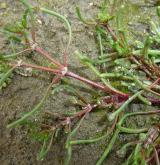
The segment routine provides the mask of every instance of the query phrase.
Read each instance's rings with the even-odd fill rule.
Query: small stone
[[[95,4],[92,2],[88,4],[90,5],[88,6],[93,6]]]
[[[37,19],[37,22],[41,25],[42,25],[42,21],[39,19]]]

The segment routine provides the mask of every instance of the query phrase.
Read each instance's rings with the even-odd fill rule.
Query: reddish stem
[[[124,98],[128,99],[129,95],[113,89],[109,87],[104,86],[100,84],[96,83],[92,81],[82,77],[72,72],[68,71],[67,71],[64,76],[66,76],[71,77],[86,83],[92,86],[100,89],[106,92],[112,92],[110,93],[115,94],[123,98]],[[66,66],[64,66],[52,58],[50,54],[46,52],[41,48],[37,46],[35,47],[35,51],[36,51],[41,54],[45,57],[49,59],[51,61],[56,65],[58,66],[60,70],[64,70],[62,69]],[[64,61],[68,60],[65,58],[67,58],[67,54],[64,54]]]
[[[160,105],[160,99],[156,99],[151,97],[146,98],[154,105]]]
[[[62,74],[62,69],[63,71],[64,66],[52,58],[51,55],[46,52],[41,48],[40,47],[36,47],[35,50],[51,61],[60,68],[58,69],[54,69],[46,67],[23,63],[19,65],[14,65],[14,67],[21,66],[29,67],[45,71],[52,72],[52,73],[62,75],[62,77],[61,77],[57,79],[61,79],[64,76],[66,76],[74,78],[83,82],[97,88],[102,90],[102,91],[110,93],[116,96],[119,103],[126,101],[129,97],[129,94],[121,93],[123,92],[118,91],[106,86],[100,84],[85,78],[78,75],[72,72],[68,71],[63,75]],[[150,98],[146,98],[153,104],[158,105],[160,104],[160,100],[149,97]],[[159,82],[159,79],[157,79],[151,86]],[[64,57],[64,61],[66,61],[65,59]]]
[[[160,78],[157,79],[157,80],[150,85],[150,89],[151,88],[157,84],[158,82],[159,84]]]
[[[129,95],[124,93],[122,93],[118,91],[116,91],[110,88],[97,83],[93,81],[87,79],[76,74],[72,72],[68,71],[66,74],[66,76],[74,78],[88,84],[92,86],[100,89],[106,92],[112,92],[110,93],[115,94],[123,98],[124,99],[128,99]]]
[[[118,37],[116,35],[110,27],[108,23],[104,24],[103,25],[111,35],[114,41],[117,42],[118,41]],[[124,47],[122,43],[120,43],[118,44],[122,47]]]
[[[104,26],[111,35],[112,35],[113,39],[115,42],[119,40],[118,39],[114,32],[113,31],[108,24],[109,23],[105,24],[104,25]]]
[[[92,86],[100,89],[104,91],[105,90],[105,86],[102,85],[94,82],[85,78],[78,75],[72,72],[68,71],[66,74],[66,76],[71,77],[86,83]]]
[[[81,117],[87,113],[88,113],[98,106],[97,104],[91,105],[92,104],[87,104],[89,105],[85,105],[87,106],[83,108],[84,109],[74,115],[69,118],[72,120],[78,117]]]
[[[62,73],[61,69],[54,69],[46,67],[36,65],[24,63],[20,64],[19,66],[21,66],[34,68],[36,69],[45,71],[52,72],[55,74],[61,74],[59,75],[71,77],[81,81],[90,85],[97,88],[102,90],[106,92],[112,92],[110,93],[118,95],[120,99],[125,100],[123,99],[128,99],[129,95],[127,94],[122,93],[118,91],[112,89],[108,87],[102,85],[90,80],[80,76],[72,72],[68,71],[63,75],[62,74]],[[19,65],[15,65],[17,66]]]
[[[61,71],[57,69],[54,69],[46,67],[36,65],[24,63],[20,64],[20,66],[35,68],[36,69],[45,71],[52,72],[56,74],[61,74]]]
[[[31,31],[32,40],[35,42],[36,42],[36,38],[35,27],[33,25]]]
[[[61,68],[65,67],[57,61],[52,58],[50,54],[45,51],[41,48],[37,46],[35,47],[35,51],[36,51],[48,59],[58,67]]]

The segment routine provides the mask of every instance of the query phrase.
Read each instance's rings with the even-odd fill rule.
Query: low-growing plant
[[[160,105],[160,95],[159,91],[160,71],[159,63],[160,49],[154,49],[154,45],[160,43],[160,38],[159,27],[154,22],[150,22],[152,33],[147,34],[144,44],[140,41],[138,46],[134,43],[130,44],[126,32],[118,23],[117,28],[113,29],[111,24],[114,19],[119,22],[120,17],[110,14],[106,1],[103,2],[102,8],[96,18],[92,20],[86,20],[81,13],[79,7],[75,8],[80,21],[89,26],[91,26],[96,36],[99,49],[99,54],[96,59],[92,59],[87,55],[77,50],[75,54],[79,59],[83,65],[87,66],[98,78],[98,82],[89,79],[81,76],[71,71],[68,66],[68,50],[72,42],[72,31],[70,23],[65,17],[58,13],[42,7],[38,7],[30,5],[27,0],[20,0],[26,8],[21,20],[13,25],[8,25],[2,30],[4,34],[8,34],[23,46],[24,50],[20,52],[7,55],[1,55],[0,62],[0,88],[2,88],[8,80],[15,68],[30,68],[51,73],[55,75],[41,100],[30,112],[26,113],[20,118],[8,124],[7,128],[12,128],[19,125],[26,125],[31,131],[30,136],[43,143],[41,150],[38,156],[38,160],[43,160],[55,141],[58,140],[58,136],[63,132],[67,133],[67,138],[65,146],[67,151],[67,157],[64,164],[69,164],[72,157],[72,148],[76,145],[81,145],[95,143],[103,139],[109,138],[110,142],[106,144],[106,148],[101,157],[97,161],[96,165],[102,164],[112,150],[114,144],[118,138],[119,134],[137,134],[137,140],[125,144],[117,153],[120,157],[124,157],[124,164],[150,164],[155,163],[160,164],[159,157],[160,149],[159,144],[159,138],[160,128],[158,123],[151,124],[143,128],[132,128],[125,126],[125,121],[129,117],[159,115],[160,110],[147,111],[143,109],[128,113],[126,111],[129,104],[142,104],[150,106],[156,106]],[[67,45],[64,49],[63,54],[63,62],[56,61],[53,56],[44,50],[37,42],[35,28],[37,28],[35,16],[39,12],[43,12],[51,16],[56,17],[66,25],[69,37]],[[31,119],[40,112],[42,106],[49,95],[51,90],[53,95],[63,91],[72,95],[75,103],[82,108],[75,113],[67,113],[61,114],[45,111],[46,118],[37,122]],[[93,138],[79,140],[75,140],[74,137],[82,123],[86,120],[86,116],[96,110],[100,110],[105,109],[109,120],[112,124],[112,128],[108,128],[107,132]],[[35,52],[42,56],[49,61],[48,66],[43,66],[27,63],[21,58],[25,52]],[[92,100],[88,101],[80,94],[80,90],[75,88],[72,84],[67,81],[68,78],[76,79],[92,87],[91,96],[93,94]],[[126,157],[127,148],[133,149]],[[157,11],[158,18],[160,10],[158,6]],[[55,121],[49,119],[51,118],[55,117]],[[108,53],[104,48],[109,48]],[[99,94],[94,95],[92,92]]]

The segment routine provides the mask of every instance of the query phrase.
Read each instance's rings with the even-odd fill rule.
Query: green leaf
[[[4,86],[3,85],[7,79],[11,76],[13,69],[14,71],[14,66],[13,68],[9,69],[7,72],[2,75],[2,77],[0,77],[0,88]]]
[[[41,150],[38,156],[38,160],[42,160],[40,161],[44,160],[44,159],[46,156],[52,145],[53,137],[54,134],[52,132],[52,136],[50,133],[46,139],[45,137],[43,144],[41,148]]]
[[[157,14],[160,18],[160,6],[158,6],[157,9]]]
[[[108,14],[108,7],[106,2],[105,0],[102,4],[102,6],[100,11],[97,17],[99,18],[97,19],[101,22],[107,22],[113,19],[115,17]]]
[[[75,53],[79,59],[80,59],[83,64],[89,63],[94,64],[95,62],[90,58],[83,54],[78,51],[75,51]]]
[[[21,23],[24,29],[25,28],[26,30],[27,26],[27,17],[29,13],[29,9],[27,9],[23,15],[21,22]]]
[[[13,24],[8,24],[4,27],[4,31],[5,30],[9,32],[16,33],[22,33],[24,29],[24,28],[21,23],[22,22],[17,22]]]
[[[113,19],[114,17],[115,16],[110,16],[110,15],[106,13],[108,12],[100,12],[98,15],[98,20],[101,22],[107,22]]]

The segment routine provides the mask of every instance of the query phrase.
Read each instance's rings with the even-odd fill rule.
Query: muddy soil
[[[42,73],[42,76],[38,77],[24,77],[16,73],[15,73],[10,84],[0,92],[0,165],[59,165],[64,163],[66,153],[64,146],[66,138],[62,137],[60,142],[56,143],[48,154],[45,160],[41,162],[37,160],[37,154],[40,148],[40,143],[34,141],[28,137],[26,127],[20,127],[10,130],[5,127],[9,122],[14,120],[21,116],[23,112],[30,111],[39,101],[42,97],[50,81],[50,76]],[[98,48],[96,44],[92,29],[85,27],[77,18],[75,11],[75,6],[79,5],[82,11],[87,18],[91,18],[95,16],[99,9],[100,4],[100,0],[93,1],[89,0],[49,0],[43,1],[37,0],[29,1],[34,5],[40,5],[59,12],[67,17],[71,22],[73,33],[73,40],[69,52],[70,61],[69,62],[71,67],[74,71],[81,72],[77,69],[80,65],[74,53],[75,50],[79,50],[88,54],[93,58],[98,55]],[[65,27],[57,20],[45,15],[40,15],[43,19],[44,23],[37,28],[37,36],[38,42],[44,49],[53,54],[55,58],[61,59],[61,55],[68,38]],[[148,27],[144,22],[146,15],[152,17],[155,13],[155,8],[151,5],[150,7],[141,0],[135,1],[128,1],[121,1],[124,5],[129,4],[131,11],[127,18],[130,23],[130,27],[133,31],[137,30],[137,33],[133,33],[131,37],[135,38],[146,31]],[[107,141],[102,141],[95,144],[80,146],[75,146],[73,149],[72,165],[94,165],[98,158],[102,153],[107,144]],[[105,112],[92,113],[84,122],[75,138],[78,139],[87,139],[95,136],[105,128],[107,123],[107,120]],[[13,22],[19,19],[24,10],[24,8],[18,0],[0,0],[0,26],[3,27],[6,23]],[[51,95],[44,105],[42,109],[55,112],[70,111],[74,111],[75,107],[69,106],[67,94],[59,94],[56,96]],[[114,148],[114,152],[112,152],[104,163],[108,165],[120,165],[122,161],[116,156],[115,151],[118,147],[117,143]],[[7,54],[12,52],[11,46],[7,44],[6,39],[3,35],[0,35],[0,50]],[[37,63],[44,63],[42,57],[37,57],[38,59]],[[104,120],[103,124],[99,124],[99,121],[103,118]],[[80,82],[75,81],[74,83],[83,86]],[[18,45],[14,50],[19,50]],[[94,75],[89,78],[95,78]]]

